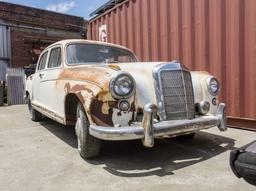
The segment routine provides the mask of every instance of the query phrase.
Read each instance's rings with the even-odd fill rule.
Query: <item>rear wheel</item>
[[[30,97],[28,94],[27,101],[28,107],[30,114],[31,120],[37,122],[42,120],[42,114],[33,108],[33,106],[32,106]]]
[[[77,137],[78,145],[78,150],[82,158],[87,159],[95,157],[99,155],[100,149],[100,140],[94,137],[89,134],[89,122],[86,116],[85,112],[81,103],[79,103],[77,109],[77,119],[75,127]]]

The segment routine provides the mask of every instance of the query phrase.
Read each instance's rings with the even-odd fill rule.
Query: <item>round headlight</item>
[[[134,80],[130,74],[125,72],[121,72],[123,73],[118,73],[118,74],[114,76],[110,82],[110,89],[113,97],[118,99],[123,98],[128,98],[132,96],[134,92],[135,88],[135,84]]]
[[[211,77],[207,79],[207,84],[209,92],[214,96],[216,96],[218,93],[220,89],[219,81],[214,77]]]

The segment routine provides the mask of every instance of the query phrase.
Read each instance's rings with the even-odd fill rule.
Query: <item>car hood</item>
[[[64,80],[62,79],[72,80],[89,81],[94,83],[98,85],[99,86],[103,86],[104,83],[109,81],[112,77],[112,76],[120,71],[124,71],[130,73],[134,78],[136,82],[152,80],[152,69],[157,65],[161,64],[161,62],[136,62],[132,63],[122,63],[112,64],[90,65],[78,65],[66,68],[62,71],[61,72],[58,78],[59,79]]]

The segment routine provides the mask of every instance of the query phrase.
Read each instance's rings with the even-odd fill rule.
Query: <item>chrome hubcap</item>
[[[77,120],[75,128],[77,137],[78,145],[78,150],[81,151],[81,136],[82,132],[80,131],[82,131],[81,126],[81,121],[80,114],[77,118]]]

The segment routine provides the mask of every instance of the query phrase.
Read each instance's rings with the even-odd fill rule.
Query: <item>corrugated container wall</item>
[[[193,70],[205,70],[218,77],[222,86],[220,99],[227,104],[228,116],[236,118],[243,118],[256,119],[256,0],[127,0],[95,18],[90,21],[89,32],[89,38],[93,40],[99,40],[99,27],[106,24],[107,32],[107,41],[125,46],[133,50],[141,61],[167,61],[178,59],[189,68]]]

